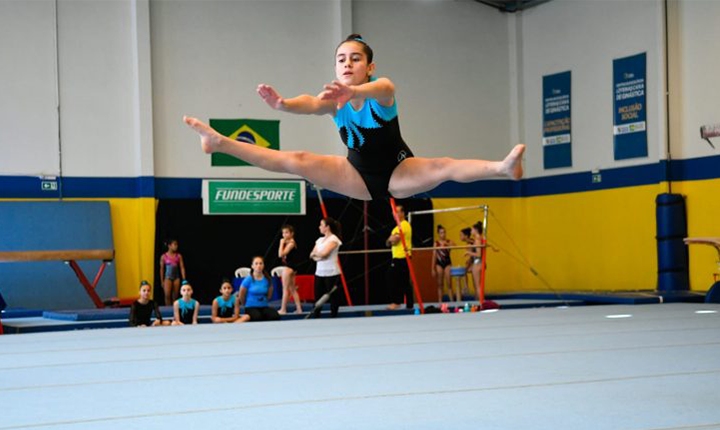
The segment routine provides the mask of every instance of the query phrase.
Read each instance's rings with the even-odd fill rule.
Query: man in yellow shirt
[[[405,301],[408,308],[413,308],[414,304],[414,299],[409,274],[405,251],[399,232],[400,229],[396,226],[392,231],[386,242],[387,245],[392,247],[392,260],[387,275],[387,281],[390,294],[390,302],[389,309],[396,309]],[[412,257],[412,229],[408,221],[405,220],[405,212],[403,206],[397,204],[396,208],[397,214],[408,251]]]

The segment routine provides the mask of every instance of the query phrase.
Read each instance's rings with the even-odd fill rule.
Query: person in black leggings
[[[338,252],[342,243],[338,236],[340,228],[339,223],[332,218],[326,217],[321,220],[319,227],[320,232],[323,236],[318,239],[309,257],[317,262],[314,287],[315,287],[315,299],[319,300],[323,294],[330,292],[334,286],[340,286],[340,268],[338,262]],[[341,291],[336,290],[331,296],[331,317],[337,317],[342,297]],[[313,317],[317,318],[320,317],[320,309],[316,309],[313,313]]]
[[[265,265],[263,257],[255,256],[252,262],[252,273],[242,281],[239,294],[239,306],[245,306],[245,312],[250,318],[250,322],[259,321],[265,321],[278,320],[280,317],[277,311],[269,306],[268,302],[272,294],[272,285],[270,277],[265,271]]]

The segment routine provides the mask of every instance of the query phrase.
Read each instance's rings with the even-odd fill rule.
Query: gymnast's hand
[[[281,110],[284,106],[284,100],[274,88],[265,84],[261,84],[257,86],[257,91],[261,98],[272,108],[277,110]]]
[[[322,100],[331,100],[335,101],[338,110],[342,108],[355,94],[354,87],[346,85],[336,79],[330,84],[326,84],[324,87],[325,90],[318,96]]]

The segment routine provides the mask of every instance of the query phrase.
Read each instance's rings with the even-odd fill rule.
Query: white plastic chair
[[[251,268],[245,267],[239,267],[235,272],[235,277],[238,278],[244,278],[251,275]]]
[[[276,266],[278,267],[274,267],[271,271],[271,276],[276,277],[282,277],[283,271],[288,268],[285,266]]]

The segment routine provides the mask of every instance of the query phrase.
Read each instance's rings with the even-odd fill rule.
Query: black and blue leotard
[[[373,199],[382,199],[389,195],[388,188],[391,175],[395,168],[405,159],[413,156],[412,152],[403,140],[400,133],[397,111],[397,100],[389,107],[380,105],[376,99],[367,98],[359,111],[355,111],[350,103],[346,103],[336,114],[333,118],[344,144],[348,147],[347,159],[360,174],[368,189]]]
[[[184,324],[192,324],[195,310],[195,306],[199,306],[197,301],[194,299],[192,299],[188,302],[181,298],[177,300],[179,305],[180,321]]]
[[[235,296],[231,296],[227,301],[224,300],[222,294],[216,298],[218,305],[218,317],[223,318],[230,318],[234,316]]]

